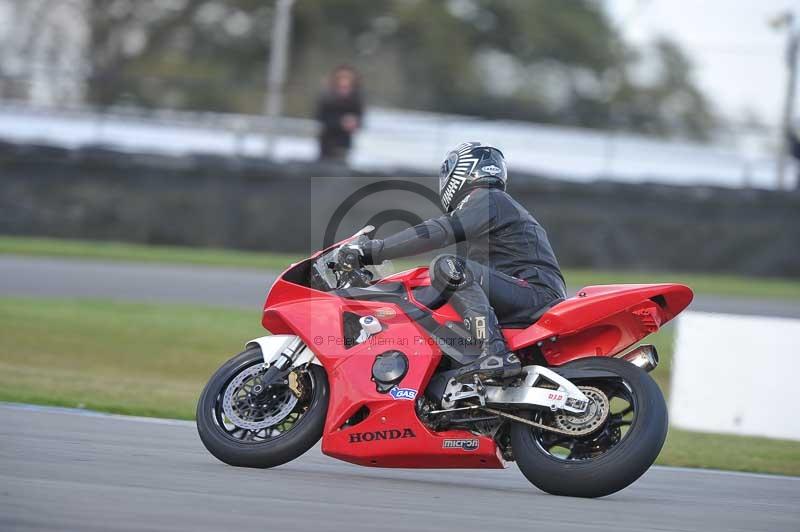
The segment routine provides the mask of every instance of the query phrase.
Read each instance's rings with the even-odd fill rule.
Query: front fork
[[[261,375],[252,390],[255,397],[259,399],[264,397],[268,394],[275,383],[282,382],[293,368],[300,357],[301,352],[308,351],[305,345],[298,336],[284,335],[264,337],[248,342],[247,347],[258,345],[261,349],[267,371]]]

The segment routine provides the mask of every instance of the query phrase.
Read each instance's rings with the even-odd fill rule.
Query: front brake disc
[[[263,365],[257,364],[244,370],[231,381],[225,391],[223,398],[223,410],[227,418],[238,427],[255,431],[259,431],[277,424],[287,417],[298,403],[298,398],[289,387],[280,387],[269,393],[266,400],[262,402],[256,401],[249,391],[252,387],[254,381],[264,370]]]

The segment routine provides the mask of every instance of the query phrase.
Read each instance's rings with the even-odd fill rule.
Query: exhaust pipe
[[[626,353],[619,357],[649,372],[657,367],[659,360],[658,354],[654,345],[642,345]]]

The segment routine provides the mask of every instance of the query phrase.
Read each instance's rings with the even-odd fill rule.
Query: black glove
[[[349,243],[340,247],[337,254],[337,262],[341,270],[348,272],[360,268],[364,263],[364,250],[362,245],[357,243]]]

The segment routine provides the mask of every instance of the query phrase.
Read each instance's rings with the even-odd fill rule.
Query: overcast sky
[[[690,55],[696,67],[696,79],[723,115],[735,121],[742,120],[746,108],[755,111],[759,118],[770,125],[779,125],[786,80],[785,53],[786,33],[772,29],[767,22],[777,13],[793,8],[800,18],[800,0],[606,0],[615,19],[622,28],[629,41],[635,44],[644,44],[661,34],[677,40]]]

